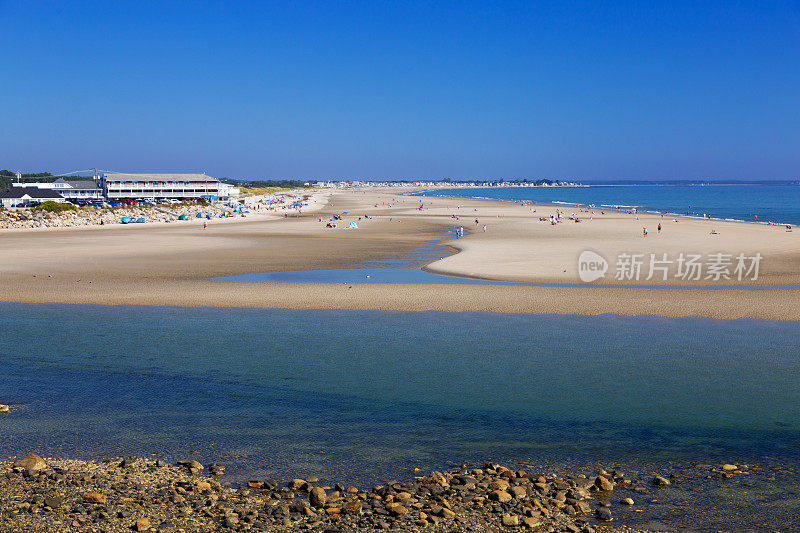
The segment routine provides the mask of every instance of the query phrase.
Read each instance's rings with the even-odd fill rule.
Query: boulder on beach
[[[505,512],[502,516],[502,524],[507,527],[515,527],[519,525],[519,516],[510,514]]]
[[[101,493],[84,493],[84,502],[89,503],[106,503],[106,496]]]
[[[315,487],[310,490],[309,497],[310,504],[314,507],[324,507],[327,500],[327,496],[326,492],[323,488],[319,487]]]
[[[188,469],[190,473],[194,474],[198,474],[203,471],[204,467],[202,464],[195,460],[182,460],[177,462],[177,464],[184,467]]]
[[[18,468],[22,468],[28,471],[37,471],[46,469],[47,465],[43,459],[37,455],[32,454],[24,458],[18,460],[13,463],[13,467]]]
[[[504,503],[508,502],[512,500],[512,496],[508,493],[504,491],[499,490],[495,490],[489,494],[489,499],[500,503]]]

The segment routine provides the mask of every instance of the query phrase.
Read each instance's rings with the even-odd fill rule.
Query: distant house
[[[54,189],[42,189],[35,187],[20,187],[13,183],[12,186],[7,192],[0,192],[0,204],[4,207],[28,207],[37,205],[46,201],[53,201],[61,203],[65,202],[65,198],[58,192]]]

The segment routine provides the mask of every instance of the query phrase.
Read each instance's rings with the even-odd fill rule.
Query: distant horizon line
[[[321,181],[334,182],[441,182],[464,183],[489,182],[521,183],[543,181],[584,184],[609,185],[647,185],[670,184],[700,185],[779,184],[800,184],[800,176],[793,178],[736,179],[718,178],[669,179],[625,178],[610,179],[606,178],[558,178],[552,177],[520,178],[465,178],[431,177],[406,177],[400,178],[378,177],[328,177],[324,178],[314,177],[246,177],[224,176],[217,179],[244,182],[298,181],[309,182]],[[34,180],[38,178],[79,177],[84,173],[89,174],[91,170],[59,173],[50,173],[46,171],[30,172],[21,173],[23,180]],[[130,174],[153,174],[152,170],[145,172],[126,172]],[[1,172],[19,172],[10,170],[0,170]],[[103,174],[111,171],[97,171]],[[210,175],[207,170],[202,173]]]

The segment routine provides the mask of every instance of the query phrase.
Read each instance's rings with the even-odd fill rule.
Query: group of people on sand
[[[576,223],[581,223],[581,218],[577,214],[571,213],[568,217],[558,209],[555,214],[548,217],[538,217],[539,222],[540,221],[548,222],[552,225],[556,225],[564,221],[564,219],[572,220]],[[592,215],[588,218],[592,221]]]

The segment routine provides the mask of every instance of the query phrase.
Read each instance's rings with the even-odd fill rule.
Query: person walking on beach
[[[662,227],[660,223],[659,222],[657,229],[659,235],[661,232]]]
[[[646,228],[643,228],[643,236],[646,237],[647,237],[647,232]]]
[[[203,228],[204,230],[207,229],[207,222],[205,219],[204,222]]]

